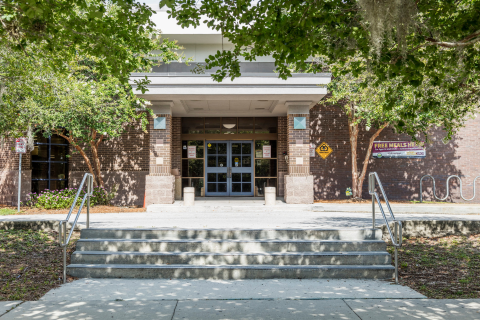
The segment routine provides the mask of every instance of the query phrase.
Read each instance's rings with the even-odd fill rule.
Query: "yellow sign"
[[[208,147],[210,148],[211,147],[211,143],[208,143]]]
[[[235,158],[235,162],[239,162],[239,158]]]
[[[316,148],[316,152],[324,159],[325,159],[331,154],[333,150],[331,149],[327,143],[323,142]]]

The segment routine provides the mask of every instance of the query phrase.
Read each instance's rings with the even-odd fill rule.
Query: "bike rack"
[[[424,178],[429,177],[432,179],[433,183],[433,194],[436,199],[440,201],[445,201],[449,196],[450,195],[449,184],[450,179],[455,178],[459,179],[460,185],[460,194],[461,198],[465,201],[470,201],[474,199],[476,195],[476,187],[475,189],[477,179],[480,178],[480,176],[478,176],[474,179],[473,186],[473,197],[469,199],[466,199],[463,195],[462,182],[461,178],[457,175],[450,175],[447,179],[446,186],[447,192],[445,197],[444,198],[440,198],[436,196],[436,191],[435,178],[431,175],[426,174],[422,177],[420,181],[420,202],[423,202],[423,194],[422,183]]]

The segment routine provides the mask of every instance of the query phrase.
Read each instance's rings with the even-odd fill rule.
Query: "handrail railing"
[[[436,199],[440,201],[442,201],[446,200],[449,196],[450,195],[449,190],[449,186],[450,186],[449,182],[451,178],[456,178],[459,180],[460,184],[460,194],[461,198],[465,201],[470,201],[474,199],[476,195],[476,181],[480,176],[478,176],[474,179],[473,186],[473,194],[472,198],[468,199],[466,199],[463,195],[462,185],[462,181],[460,177],[456,175],[451,175],[447,178],[446,187],[447,192],[445,197],[441,198],[437,197],[436,192],[435,178],[431,175],[427,174],[422,177],[420,181],[420,202],[423,202],[423,196],[422,183],[424,178],[429,177],[432,179],[433,183],[433,194]]]
[[[90,198],[93,192],[93,177],[90,173],[85,173],[74,200],[69,212],[65,220],[59,220],[59,243],[62,248],[63,246],[63,283],[66,283],[66,255],[67,247],[71,237],[79,218],[80,214],[85,203],[87,200],[87,212],[86,227],[89,228]],[[84,196],[81,203],[70,231],[67,238],[67,225],[71,215],[79,197],[86,181],[87,185],[87,191]]]
[[[369,175],[369,179],[368,183],[369,189],[369,194],[372,195],[372,224],[375,229],[375,199],[377,202],[383,217],[393,245],[395,252],[395,283],[398,284],[398,248],[402,246],[402,225],[401,221],[396,220],[381,182],[376,172],[371,172]],[[382,206],[380,200],[379,194],[375,190],[375,182],[376,180],[387,205],[390,215],[393,220],[394,226],[394,233],[392,233],[389,223]]]

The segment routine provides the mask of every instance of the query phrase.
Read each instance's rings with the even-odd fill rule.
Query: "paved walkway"
[[[398,299],[403,298],[422,299],[424,296],[406,286],[396,285],[387,281],[373,280],[339,279],[315,279],[299,280],[285,279],[263,280],[195,280],[135,279],[81,279],[52,290],[39,300],[46,301],[68,301],[125,300],[160,300],[225,299],[229,300],[272,299],[295,300],[308,299],[376,299],[381,298]]]
[[[40,301],[30,302],[0,302],[0,320],[35,320],[140,319],[197,320],[288,320],[330,319],[353,320],[416,319],[441,320],[446,319],[467,320],[480,319],[480,300],[431,300],[407,287],[395,285],[386,281],[368,280],[239,280],[231,281],[209,280],[177,280],[93,279],[80,279],[50,291]],[[15,306],[13,310],[3,313]]]
[[[142,301],[73,301],[51,302],[43,301],[25,302],[6,314],[0,317],[1,320],[53,320],[122,319],[126,320],[139,319],[192,320],[294,320],[327,319],[350,320],[383,320],[387,319],[400,320],[414,319],[419,320],[472,320],[480,318],[480,305],[479,300],[449,300],[405,299],[401,300],[375,299],[360,299],[350,300],[338,299],[336,300],[188,300]]]
[[[371,213],[325,212],[312,212],[308,211],[292,212],[220,212],[160,213],[149,212],[90,214],[90,228],[144,228],[159,227],[182,228],[333,228],[356,227],[371,227],[372,223]],[[480,221],[480,215],[458,215],[436,214],[404,214],[397,212],[393,208],[396,218],[402,220],[451,220]],[[23,220],[57,220],[65,219],[66,215],[48,214],[50,215],[26,215],[0,216],[0,221]],[[375,224],[380,225],[384,224],[381,214],[377,211]],[[85,227],[86,214],[82,213],[79,219],[79,224]]]

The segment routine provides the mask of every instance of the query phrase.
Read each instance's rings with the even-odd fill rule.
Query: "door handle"
[[[227,167],[227,178],[231,178],[232,176],[232,168],[231,167]]]

